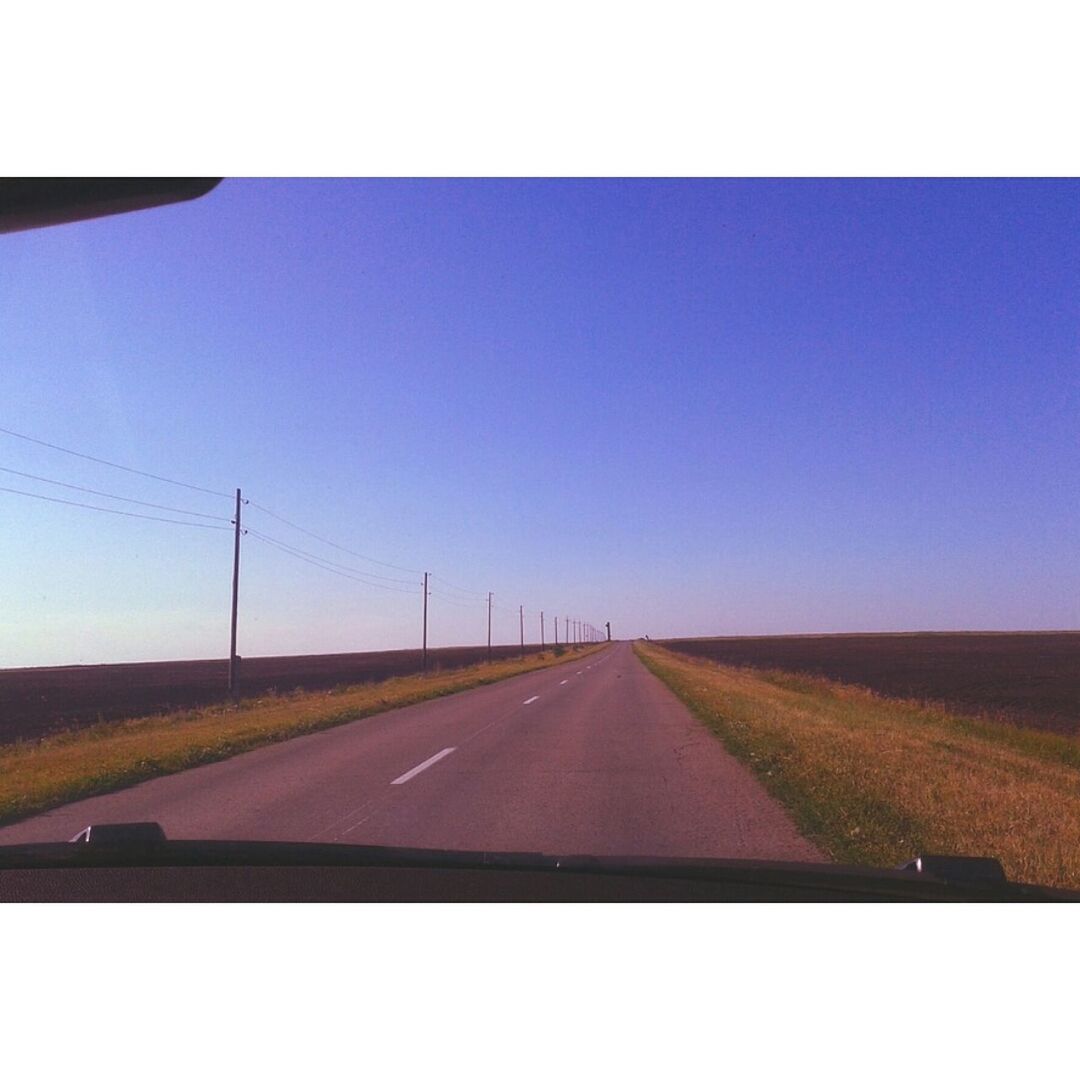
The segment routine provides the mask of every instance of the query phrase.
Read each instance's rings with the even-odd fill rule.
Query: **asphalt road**
[[[823,861],[820,853],[798,833],[784,811],[761,786],[636,658],[629,643],[618,643],[585,658],[464,693],[392,711],[106,795],[86,799],[0,830],[0,843],[67,840],[89,823],[157,820],[170,838],[319,841],[449,849],[604,855],[643,855]]]

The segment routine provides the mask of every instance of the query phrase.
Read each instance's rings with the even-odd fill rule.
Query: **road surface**
[[[261,839],[352,843],[448,849],[599,855],[642,855],[822,861],[822,855],[799,834],[784,811],[660,681],[644,668],[628,643],[617,643],[584,658],[456,695],[400,709],[72,804],[0,830],[0,843],[67,840],[89,823],[157,820],[171,839]]]

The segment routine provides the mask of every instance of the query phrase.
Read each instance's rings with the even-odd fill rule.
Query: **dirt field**
[[[0,744],[98,721],[130,717],[211,703],[225,698],[227,660],[207,660],[0,670]],[[242,661],[240,679],[243,696],[256,696],[272,690],[317,689],[373,681],[420,671],[420,649],[367,653],[247,658]],[[480,662],[486,657],[486,646],[429,649],[429,670],[446,670]],[[518,646],[493,647],[494,658],[516,657],[520,651]],[[540,651],[536,645],[526,647],[527,653]]]
[[[891,697],[941,701],[956,709],[990,715],[1021,725],[1072,734],[1080,733],[1080,632],[1039,632],[1035,633],[915,633],[736,638],[678,639],[662,642],[668,648],[692,656],[708,658],[727,664],[809,673],[862,686]]]

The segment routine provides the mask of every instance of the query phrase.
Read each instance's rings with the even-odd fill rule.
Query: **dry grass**
[[[246,701],[237,706],[215,706],[156,716],[105,723],[27,743],[0,748],[0,823],[8,823],[74,800],[111,791],[154,777],[223,759],[254,748],[396,708],[478,687],[537,669],[572,661],[601,647],[597,646],[556,656],[549,652],[422,676],[418,674],[324,692],[300,692]]]
[[[821,678],[725,666],[677,655],[657,646],[637,644],[638,655],[724,742],[735,755],[753,767],[766,787],[792,811],[805,834],[837,860],[881,866],[895,865],[921,852],[996,856],[1013,880],[1080,889],[1080,741],[1072,737],[1010,727],[911,702],[894,700]]]

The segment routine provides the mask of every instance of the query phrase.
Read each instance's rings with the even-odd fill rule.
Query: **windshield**
[[[1072,181],[228,180],[191,202],[3,236],[0,389],[0,553],[7,568],[0,609],[0,843],[68,839],[93,822],[156,821],[174,838],[321,841],[469,851],[744,859],[895,866],[928,851],[997,858],[1016,880],[1080,888],[1077,509],[1076,230],[1080,190]]]

